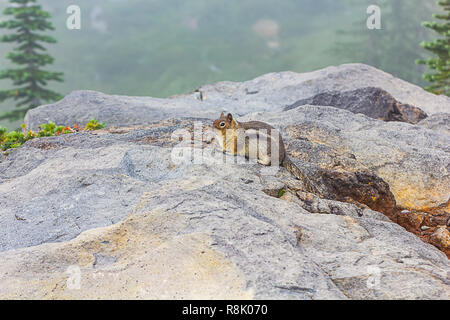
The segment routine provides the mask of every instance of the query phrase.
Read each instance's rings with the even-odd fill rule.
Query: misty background
[[[43,7],[52,14],[52,22],[57,31],[46,33],[58,40],[57,44],[47,46],[49,52],[55,59],[55,64],[45,69],[64,72],[65,83],[50,83],[48,87],[64,95],[74,90],[87,89],[111,94],[164,97],[191,91],[201,85],[224,80],[235,81],[248,80],[269,72],[286,71],[307,72],[333,65],[358,62],[369,64],[410,82],[423,86],[427,84],[421,79],[426,67],[414,64],[416,59],[429,57],[420,46],[421,41],[434,39],[436,35],[421,26],[421,21],[433,21],[432,14],[440,11],[434,0],[338,0],[241,0],[237,1],[205,0],[39,0]],[[66,26],[67,7],[73,4],[80,5],[82,22],[81,30],[68,30]],[[371,3],[381,7],[382,30],[368,30],[366,24],[368,16],[366,10]],[[13,47],[0,43],[0,70],[10,66],[5,57]],[[15,101],[8,101],[0,105],[0,111],[13,110]],[[0,124],[14,130],[21,122],[4,122]],[[10,88],[8,81],[0,81],[0,89]],[[0,12],[7,6],[8,0],[0,0]],[[7,16],[0,14],[0,20],[6,20]]]

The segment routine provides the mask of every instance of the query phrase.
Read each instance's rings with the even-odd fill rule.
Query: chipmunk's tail
[[[317,188],[313,185],[311,181],[301,169],[297,167],[295,163],[286,155],[283,161],[282,166],[285,168],[292,174],[301,181],[302,181],[307,191],[311,193],[318,194],[318,192]]]

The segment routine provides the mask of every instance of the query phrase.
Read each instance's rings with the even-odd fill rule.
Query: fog
[[[43,7],[52,13],[52,21],[56,31],[47,33],[58,40],[57,44],[46,46],[56,62],[47,69],[65,72],[65,83],[50,83],[49,87],[64,95],[74,90],[86,89],[115,94],[163,97],[191,91],[200,85],[224,80],[233,81],[247,80],[269,72],[289,70],[299,72],[306,72],[332,65],[359,62],[370,64],[403,79],[423,86],[422,74],[425,67],[414,64],[416,59],[427,57],[426,51],[420,48],[420,41],[433,39],[434,35],[421,26],[421,22],[432,19],[432,13],[437,11],[434,0],[401,0],[379,1],[347,0],[250,0],[230,1],[208,0],[183,1],[179,0],[40,0]],[[81,30],[69,30],[66,26],[67,15],[66,10],[70,4],[77,4],[81,10]],[[371,30],[367,28],[367,7],[371,4],[377,4],[381,10],[381,30]],[[4,56],[13,47],[2,44],[0,48],[0,70],[10,66]],[[14,106],[13,100],[2,104],[2,110],[11,110]],[[6,88],[11,84],[7,81],[0,81],[0,88]],[[1,11],[7,6],[7,0],[0,0]],[[17,124],[0,123],[9,127]],[[0,15],[0,19],[5,20],[6,15]]]

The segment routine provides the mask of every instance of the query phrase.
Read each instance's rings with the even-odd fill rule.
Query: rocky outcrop
[[[298,161],[299,166],[304,167],[308,175],[319,187],[323,198],[362,203],[373,209],[384,213],[390,218],[426,240],[441,226],[446,227],[445,237],[449,236],[448,220],[450,216],[450,211],[447,203],[450,197],[450,156],[449,152],[450,136],[405,123],[377,121],[364,116],[333,108],[310,106],[304,106],[282,113],[261,113],[246,115],[243,120],[256,120],[268,122],[279,129],[292,157]],[[429,219],[420,219],[420,223],[405,223],[410,219],[415,219],[418,211]],[[450,258],[450,247],[448,242],[443,241],[440,247]],[[439,223],[430,223],[430,221],[439,221]],[[439,219],[431,218],[440,215]]]
[[[2,181],[1,188],[2,215],[0,298],[209,298],[342,299],[421,298],[426,299],[449,298],[448,274],[450,263],[443,253],[387,219],[384,215],[366,207],[333,200],[324,200],[316,196],[316,207],[307,201],[301,183],[283,169],[270,176],[261,175],[262,166],[255,164],[240,165],[233,163],[234,157],[219,167],[214,160],[215,154],[206,153],[201,164],[190,162],[174,163],[172,156],[176,141],[153,139],[176,129],[192,127],[193,122],[160,123],[148,129],[105,130],[94,133],[80,133],[31,141],[10,154],[1,162]],[[281,199],[268,195],[268,190],[288,190]],[[293,192],[304,195],[303,200],[297,196],[288,199]]]
[[[403,104],[397,101],[387,92],[379,88],[369,87],[350,91],[342,92],[337,91],[321,93],[311,98],[298,101],[292,105],[285,107],[285,111],[293,109],[299,106],[307,105],[326,106],[330,106],[350,111],[354,113],[361,113],[369,117],[385,121],[400,121],[415,124],[428,117],[421,109],[407,104]]]
[[[142,125],[169,118],[189,117],[214,119],[218,113],[225,110],[241,116],[251,112],[267,111],[271,112],[280,111],[300,100],[307,99],[323,93],[332,92],[344,92],[371,87],[379,88],[387,92],[397,101],[420,109],[428,115],[440,112],[449,112],[450,98],[443,96],[437,96],[427,92],[418,87],[377,69],[363,64],[347,64],[336,67],[330,67],[313,72],[300,74],[292,72],[271,73],[246,82],[223,82],[202,86],[192,93],[175,96],[169,99],[160,99],[148,97],[129,97],[109,95],[91,91],[77,91],[72,93],[59,102],[51,105],[39,107],[28,112],[24,120],[29,128],[36,129],[38,125],[50,120],[68,125],[75,123],[84,123],[93,118],[101,119],[111,126]]]
[[[442,129],[446,124],[432,125],[433,113],[449,106],[447,98],[434,96],[370,67],[362,65],[348,65],[304,75],[290,73],[272,74],[244,83],[222,83],[200,88],[198,92],[168,99],[116,97],[92,92],[76,92],[55,105],[37,108],[26,115],[29,128],[47,120],[82,124],[93,116],[109,124],[107,129],[32,140],[2,156],[0,166],[0,298],[25,299],[107,298],[158,299],[450,299],[449,235],[449,137]],[[220,108],[247,114],[238,119],[266,121],[280,130],[292,160],[307,174],[318,191],[314,194],[306,192],[305,186],[282,167],[274,170],[215,151],[210,119]],[[284,112],[283,107],[322,91],[357,90],[357,71],[367,73],[361,82],[385,89],[398,101],[419,107],[430,115],[427,125],[382,121],[334,107],[304,105]],[[52,106],[56,119],[50,119]],[[265,112],[276,104],[278,109]]]

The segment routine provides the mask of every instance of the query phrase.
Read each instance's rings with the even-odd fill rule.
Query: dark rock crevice
[[[369,87],[343,92],[336,91],[332,91],[321,93],[310,98],[300,100],[292,104],[285,107],[283,111],[287,111],[303,105],[330,106],[350,111],[354,113],[361,113],[372,118],[385,121],[397,121],[415,124],[426,118],[427,114],[419,108],[413,106],[408,104],[404,104],[396,100],[387,92],[381,88]]]

